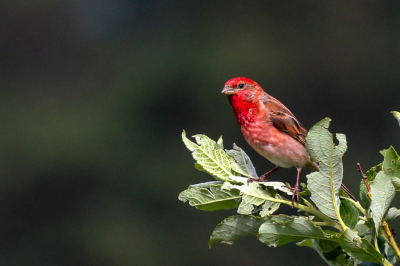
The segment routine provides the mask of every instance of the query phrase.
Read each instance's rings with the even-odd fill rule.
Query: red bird
[[[265,92],[263,90],[259,84],[248,78],[242,77],[237,77],[226,82],[225,86],[221,92],[227,95],[243,134],[248,144],[260,154],[277,166],[257,179],[249,179],[249,181],[265,181],[268,176],[282,167],[286,168],[293,167],[297,167],[297,178],[295,186],[293,187],[292,208],[295,198],[299,201],[299,180],[302,167],[307,167],[314,171],[319,171],[318,164],[311,161],[310,157],[305,147],[305,139],[308,133],[307,131],[291,112],[279,101]],[[348,188],[343,187],[347,193]]]

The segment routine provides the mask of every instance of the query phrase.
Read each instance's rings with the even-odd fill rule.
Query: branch
[[[367,188],[369,194],[368,195],[371,199],[371,193],[370,195],[371,189],[371,187],[370,186],[367,178],[364,174],[361,168],[361,167],[360,163],[357,163],[358,170],[360,173],[362,177]]]
[[[322,219],[326,224],[327,225],[331,226],[339,230],[339,231],[343,231],[343,229],[340,225],[340,224],[331,219],[327,216],[325,215],[321,212],[312,207],[309,207],[295,202],[293,206],[305,212],[307,212],[316,216]],[[290,201],[284,201],[286,202],[281,202],[283,203],[292,206],[292,202]]]

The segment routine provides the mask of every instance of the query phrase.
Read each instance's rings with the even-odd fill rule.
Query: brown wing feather
[[[306,129],[302,125],[290,111],[284,105],[274,98],[267,94],[265,94],[261,99],[265,107],[269,110],[270,118],[274,126],[280,130],[286,133],[298,141],[305,146],[305,139],[308,133]]]

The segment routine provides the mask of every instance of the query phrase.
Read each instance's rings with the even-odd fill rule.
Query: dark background
[[[110,0],[88,1],[6,1],[0,4],[0,265],[322,265],[322,261],[312,249],[290,245],[271,249],[254,238],[238,240],[233,246],[214,245],[210,250],[207,242],[214,227],[226,217],[235,214],[235,210],[220,212],[203,212],[178,201],[178,194],[191,184],[210,181],[211,177],[194,169],[192,156],[181,141],[181,133],[184,128],[189,136],[202,132],[215,140],[222,134],[229,149],[234,141],[249,154],[260,175],[274,166],[257,154],[245,143],[226,97],[220,93],[226,80],[239,76],[245,76],[255,80],[269,93],[284,103],[307,128],[329,115],[333,121],[329,130],[346,134],[349,148],[344,158],[345,183],[357,194],[360,178],[355,165],[360,161],[365,171],[383,160],[378,151],[393,145],[400,151],[400,130],[397,122],[389,112],[400,109],[400,3],[393,1],[147,1]],[[296,171],[288,168],[273,175],[274,179],[293,183]]]

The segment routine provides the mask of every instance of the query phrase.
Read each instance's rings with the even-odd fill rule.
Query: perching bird
[[[243,134],[249,145],[264,157],[277,166],[257,179],[249,179],[249,181],[265,181],[268,176],[282,167],[286,168],[293,167],[297,167],[297,177],[295,186],[293,187],[292,208],[295,199],[299,200],[299,185],[300,175],[302,167],[307,167],[314,171],[319,171],[318,164],[311,161],[310,157],[305,147],[305,139],[308,133],[307,131],[291,112],[279,101],[265,92],[263,90],[259,84],[248,78],[242,77],[237,77],[226,82],[225,86],[221,92],[227,95]],[[342,188],[353,198],[354,198],[347,188],[342,183]]]

